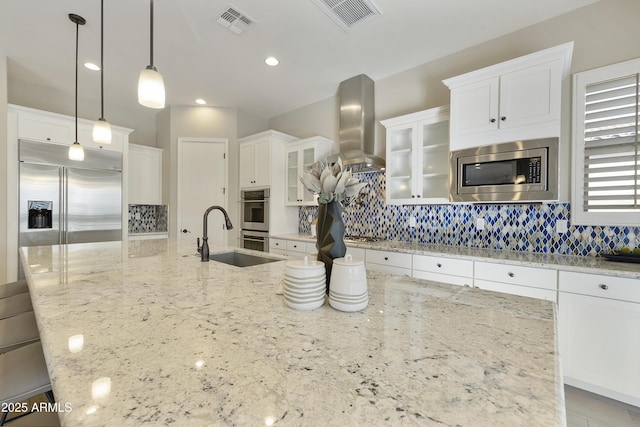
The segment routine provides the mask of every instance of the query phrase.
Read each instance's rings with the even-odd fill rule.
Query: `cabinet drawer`
[[[547,289],[555,291],[557,288],[557,270],[500,264],[481,262],[475,262],[475,279],[485,280],[533,287]]]
[[[640,303],[640,280],[636,279],[609,276],[594,274],[560,271],[559,276],[559,291],[564,292],[621,300],[636,303]]]
[[[306,253],[307,251],[307,243],[305,242],[293,240],[287,240],[286,243],[286,248],[287,252],[295,252]]]
[[[446,274],[437,273],[418,270],[414,269],[412,273],[412,277],[437,282],[469,287],[473,286],[473,277],[465,277]]]
[[[269,241],[269,245],[270,251],[274,252],[273,249],[278,249],[286,252],[287,246],[287,241],[283,239],[278,239],[270,238]]]
[[[557,294],[556,290],[544,289],[537,287],[524,286],[476,279],[473,286],[481,289],[521,296],[557,302]]]
[[[366,250],[366,260],[367,264],[371,263],[409,269],[411,269],[412,263],[412,255],[410,254],[386,251],[372,250]]]
[[[460,259],[442,257],[419,255],[413,255],[413,269],[428,272],[473,278],[473,261]]]
[[[345,255],[350,254],[354,260],[358,260],[363,261],[366,259],[366,250],[362,248],[351,247],[347,246],[346,253],[347,254]],[[315,245],[314,248],[315,250]]]

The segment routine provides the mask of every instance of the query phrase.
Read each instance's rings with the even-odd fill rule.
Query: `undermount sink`
[[[216,253],[209,256],[210,260],[219,262],[239,267],[248,267],[263,264],[280,261],[281,259],[270,258],[266,257],[258,256],[237,252],[226,252],[222,253]]]

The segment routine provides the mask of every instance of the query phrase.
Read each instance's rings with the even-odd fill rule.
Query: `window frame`
[[[585,164],[584,160],[585,150],[584,138],[585,128],[585,99],[587,86],[592,84],[620,78],[628,75],[640,73],[640,58],[574,74],[573,81],[572,162],[571,223],[577,225],[640,226],[640,207],[634,210],[622,211],[585,211],[584,206],[584,199],[585,183],[584,176]],[[636,184],[636,188],[640,191],[640,184]]]

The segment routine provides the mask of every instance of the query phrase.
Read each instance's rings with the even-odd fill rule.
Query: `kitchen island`
[[[327,304],[313,311],[298,311],[288,308],[276,291],[287,261],[242,268],[214,262],[201,263],[192,243],[164,239],[22,248],[21,253],[56,400],[72,410],[58,413],[63,426],[216,425],[381,425],[542,426],[565,425],[564,398],[556,342],[554,303],[550,302],[384,274],[368,272],[369,304],[365,310],[349,314],[335,310]]]

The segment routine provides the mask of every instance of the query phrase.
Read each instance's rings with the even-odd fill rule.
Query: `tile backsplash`
[[[385,239],[432,244],[500,249],[518,251],[590,256],[627,246],[632,247],[640,246],[640,227],[612,226],[572,226],[570,220],[570,203],[520,204],[462,204],[405,206],[385,205],[385,173],[371,172],[358,174],[360,181],[369,183],[357,201],[342,212],[347,235],[371,236]],[[309,214],[313,218],[317,218],[317,207],[300,207],[299,212],[299,233],[310,233]],[[568,232],[560,234],[556,230],[557,220],[568,220]],[[478,218],[485,219],[484,230],[478,230],[475,223]],[[416,228],[409,227],[412,215],[416,220]]]
[[[167,205],[129,205],[128,210],[128,233],[166,232],[168,229],[168,209]]]

